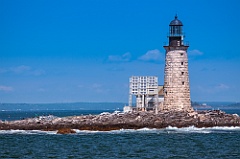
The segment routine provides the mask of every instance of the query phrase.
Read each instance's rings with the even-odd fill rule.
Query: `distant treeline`
[[[240,109],[240,102],[236,103],[230,104],[226,107],[232,108],[236,108]]]
[[[201,104],[197,102],[191,101],[191,105],[192,107],[196,106],[200,106]]]
[[[201,107],[202,108],[207,107],[205,108],[220,109],[240,109],[240,102],[232,103],[234,102],[197,102],[191,101],[191,103],[192,107],[197,108]],[[204,105],[199,103],[205,103]]]

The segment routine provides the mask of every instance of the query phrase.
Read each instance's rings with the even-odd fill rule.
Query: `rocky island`
[[[123,129],[155,128],[165,128],[169,126],[181,128],[184,127],[194,126],[199,128],[203,127],[226,126],[240,126],[240,117],[236,114],[227,114],[224,112],[219,110],[205,111],[194,111],[191,105],[188,66],[188,61],[187,52],[189,45],[184,42],[183,23],[179,20],[177,14],[169,25],[169,30],[168,43],[163,47],[166,51],[164,75],[164,85],[158,85],[158,78],[154,76],[132,76],[129,81],[129,93],[129,105],[125,108],[131,108],[129,113],[104,113],[97,115],[87,115],[66,117],[44,116],[12,121],[0,121],[0,130],[9,130],[13,129],[28,130],[43,130],[45,131],[56,130],[60,133],[75,133],[75,129],[84,130],[94,130],[105,131]],[[132,96],[136,97],[136,102],[135,112],[132,108]],[[156,113],[148,110],[155,110]]]
[[[201,128],[202,127],[227,126],[240,126],[240,117],[236,114],[227,114],[220,110],[213,110],[209,111],[194,111],[190,112],[170,111],[156,113],[150,112],[138,111],[126,113],[102,113],[98,115],[90,115],[74,116],[66,117],[44,116],[34,118],[30,118],[21,120],[9,121],[0,121],[0,130],[41,130],[48,131],[57,130],[60,134],[69,133],[75,133],[74,129],[85,130],[102,131],[106,131],[124,129],[154,128],[165,128],[169,126],[181,128],[182,127],[186,127],[193,126]]]

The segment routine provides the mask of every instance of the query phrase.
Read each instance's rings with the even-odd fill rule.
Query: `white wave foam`
[[[73,129],[77,134],[83,134],[86,133],[84,134],[92,133],[90,134],[102,132],[100,131],[95,131],[85,130]]]
[[[34,130],[0,130],[0,134],[57,134],[57,131],[48,131]]]
[[[151,128],[131,129],[125,129],[106,131],[97,131],[83,130],[73,129],[75,130],[77,135],[91,134],[102,133],[118,134],[127,133],[157,133],[155,134],[164,133],[223,133],[236,132],[240,132],[240,128],[239,126],[237,127],[231,126],[233,127],[212,127],[204,128],[206,127],[200,128],[198,128],[194,126],[180,128],[169,126],[167,128],[161,129]],[[31,130],[0,130],[0,134],[57,134],[57,131],[51,131]]]
[[[204,128],[198,128],[194,126],[180,128],[169,126],[166,128],[162,129],[150,128],[132,129],[125,129],[106,131],[98,131],[80,130],[75,130],[77,134],[96,133],[109,133],[113,134],[130,133],[158,133],[156,134],[163,133],[224,133],[240,131],[240,127],[211,127],[207,128],[203,127]]]
[[[197,128],[193,126],[180,128],[169,126],[166,128],[165,129],[167,133],[210,133],[211,131],[203,129],[204,128]]]
[[[129,133],[149,133],[158,131],[161,129],[157,129],[153,128],[155,129],[147,128],[143,128],[139,129],[121,129],[117,130],[103,131],[98,131],[84,130],[72,129],[78,134],[87,134],[102,133],[107,133],[114,134]]]
[[[206,128],[204,129],[209,129],[222,130],[239,130],[240,132],[240,126],[235,126],[237,127],[233,126],[229,127],[225,126],[226,127],[214,127]]]
[[[236,126],[238,127],[230,126],[232,127],[217,127],[219,126],[214,127],[210,127],[204,128],[206,127],[200,128],[198,128],[194,126],[180,128],[174,127],[173,127],[170,126],[165,129],[168,132],[175,132],[196,133],[216,133],[223,132],[236,131],[240,131],[240,127]]]

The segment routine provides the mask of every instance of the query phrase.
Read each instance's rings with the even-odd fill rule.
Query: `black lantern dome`
[[[182,22],[179,20],[177,15],[176,15],[174,20],[171,21],[169,26],[183,26]]]
[[[177,15],[176,15],[174,20],[171,21],[169,27],[169,46],[181,46],[185,45],[183,43],[184,38],[183,29],[182,30],[183,25],[181,21],[179,20]]]

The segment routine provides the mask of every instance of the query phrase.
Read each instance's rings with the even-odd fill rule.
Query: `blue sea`
[[[104,132],[98,131],[83,131],[77,130],[76,134],[61,135],[54,131],[44,132],[46,131],[33,130],[29,131],[21,130],[16,130],[0,131],[0,158],[17,158],[21,159],[44,158],[70,159],[71,158],[87,158],[106,159],[110,158],[114,159],[121,158],[132,158],[137,159],[141,158],[148,159],[156,158],[177,159],[187,159],[191,158],[196,159],[207,159],[211,158],[228,159],[235,159],[240,158],[240,127],[223,127],[201,128],[190,127],[182,128],[170,127],[163,129],[150,129],[146,128],[135,130],[124,129]],[[8,110],[0,111],[0,120],[15,120],[42,115],[54,115],[59,117],[76,115],[97,114],[108,111],[109,112],[113,112],[114,110],[107,109],[109,110]],[[226,109],[225,112],[240,114],[240,109]]]

